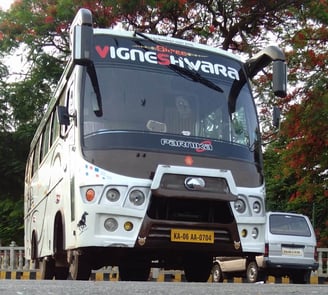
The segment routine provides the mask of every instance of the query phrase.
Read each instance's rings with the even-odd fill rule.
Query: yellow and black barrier
[[[160,271],[152,272],[150,277],[150,281],[161,282],[186,282],[185,276],[183,271],[166,271],[162,270]],[[0,280],[41,280],[41,273],[37,270],[33,271],[0,271]],[[90,280],[95,281],[119,281],[119,275],[118,271],[106,272],[96,271],[91,274]],[[288,277],[277,277],[269,276],[267,282],[265,283],[285,284],[289,284],[290,282]],[[326,278],[315,276],[311,276],[310,283],[313,284],[328,284]],[[245,278],[237,277],[226,279],[222,283],[245,283],[247,282]],[[208,282],[212,284],[212,278],[210,275]]]

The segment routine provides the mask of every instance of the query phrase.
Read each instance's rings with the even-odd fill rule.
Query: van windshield
[[[269,216],[269,225],[270,231],[272,234],[281,235],[288,235],[299,236],[310,237],[311,235],[311,231],[307,222],[305,218],[301,216],[275,214]]]

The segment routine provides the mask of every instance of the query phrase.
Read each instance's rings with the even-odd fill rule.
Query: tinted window
[[[302,236],[307,237],[311,236],[311,232],[307,222],[305,218],[301,216],[285,215],[270,215],[269,220],[270,231],[272,234],[283,235],[287,235]]]

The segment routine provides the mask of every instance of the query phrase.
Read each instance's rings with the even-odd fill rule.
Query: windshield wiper
[[[194,70],[181,67],[174,64],[170,64],[166,66],[181,76],[185,78],[186,77],[190,78],[192,81],[200,83],[212,89],[221,93],[225,92],[217,85],[211,81],[201,75],[196,71]],[[163,44],[159,43],[141,32],[135,31],[134,33],[139,36],[155,44],[156,45],[163,46]]]
[[[182,77],[187,77],[191,79],[192,81],[200,83],[212,89],[221,93],[223,93],[223,92],[222,88],[221,88],[211,81],[207,79],[194,70],[183,68],[179,66],[172,64],[171,64],[167,66]]]

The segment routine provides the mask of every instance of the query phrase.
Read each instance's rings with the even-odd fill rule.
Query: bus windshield
[[[96,63],[96,69],[102,100],[102,116],[97,116],[95,110],[96,99],[90,79],[87,74],[84,90],[83,117],[83,133],[85,140],[100,133],[123,131],[157,133],[165,133],[185,137],[199,137],[212,140],[233,143],[250,147],[257,141],[258,127],[256,113],[250,90],[242,71],[240,63],[222,56],[211,53],[210,58],[223,67],[228,64],[234,69],[235,77],[227,75],[214,75],[207,71],[196,71],[187,67],[174,66],[174,67],[155,64],[137,63],[133,60],[122,60],[110,63],[108,62]],[[87,148],[94,148],[92,139],[84,141]],[[196,56],[204,56],[204,52],[198,52]],[[197,67],[197,60],[191,64]]]

